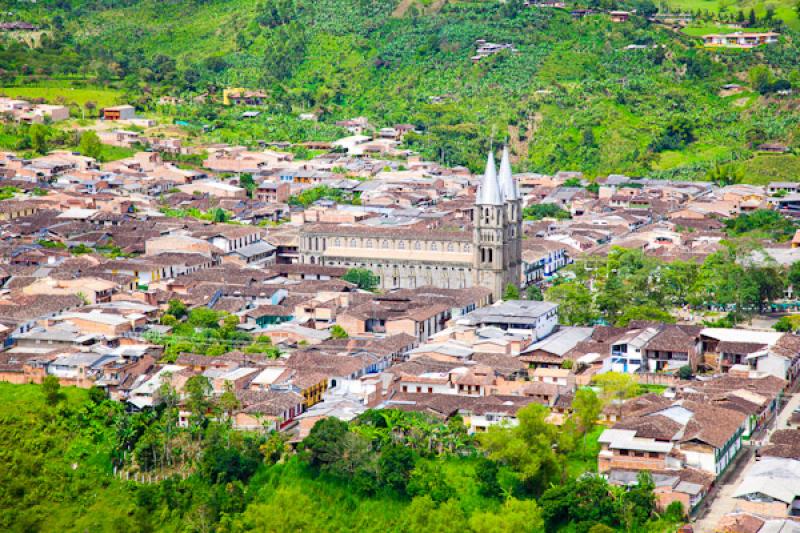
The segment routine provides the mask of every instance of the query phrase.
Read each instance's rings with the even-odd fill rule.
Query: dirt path
[[[401,1],[394,10],[391,15],[391,16],[395,18],[399,18],[403,17],[410,7],[416,0],[401,0]]]
[[[415,4],[417,0],[401,0],[401,1],[392,12],[391,16],[395,18],[400,18],[404,16],[410,8],[411,6]],[[427,14],[437,13],[447,2],[447,0],[436,0],[429,6],[427,7],[419,5],[418,7],[422,13]]]

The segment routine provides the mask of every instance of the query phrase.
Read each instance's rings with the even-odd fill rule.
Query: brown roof
[[[303,396],[293,392],[281,392],[269,390],[262,391],[246,390],[237,390],[236,396],[241,405],[240,412],[263,414],[274,416],[280,416],[286,411],[303,403]]]
[[[753,515],[745,513],[727,514],[721,518],[718,523],[715,530],[721,533],[757,533],[763,526],[766,521]]]
[[[647,416],[632,417],[621,421],[614,425],[614,429],[624,429],[636,431],[636,437],[650,438],[665,441],[671,441],[675,439],[682,426],[668,417],[660,415],[651,415]]]
[[[695,347],[698,331],[696,332],[674,325],[664,325],[662,330],[653,337],[645,346],[645,350],[666,351],[690,351]]]
[[[749,342],[720,341],[717,346],[717,350],[719,353],[738,354],[749,354],[754,353],[765,348],[765,344]]]
[[[681,406],[693,412],[693,417],[687,424],[681,442],[687,442],[693,440],[698,440],[718,448],[722,448],[741,426],[748,416],[743,413],[699,402],[685,401]]]

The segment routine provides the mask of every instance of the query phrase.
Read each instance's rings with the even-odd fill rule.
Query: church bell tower
[[[491,289],[494,300],[500,300],[507,284],[519,285],[521,273],[521,241],[522,231],[521,200],[512,174],[508,151],[504,147],[499,175],[497,171],[493,153],[489,153],[485,171],[478,188],[474,215],[473,258],[473,284]]]

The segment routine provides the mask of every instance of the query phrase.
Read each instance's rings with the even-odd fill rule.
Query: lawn
[[[668,387],[664,385],[650,384],[639,384],[639,392],[638,390],[639,395],[649,394],[653,393],[661,395]]]
[[[105,107],[114,105],[119,103],[121,93],[113,89],[101,88],[46,87],[6,87],[0,89],[0,93],[10,97],[26,99],[42,98],[49,103],[74,103],[81,106],[90,101],[95,103],[96,107]]]
[[[763,185],[773,181],[800,181],[800,157],[790,154],[761,154],[741,164],[744,174],[744,183]]]
[[[586,472],[597,472],[597,458],[600,450],[599,437],[606,428],[602,425],[598,425],[591,431],[587,433],[583,439],[579,440],[575,451],[568,456],[567,461],[567,472],[570,477],[577,477]]]
[[[769,30],[765,28],[749,28],[745,29],[721,25],[705,25],[701,26],[690,26],[683,29],[684,34],[695,37],[699,37],[710,34],[726,34],[746,31],[747,32],[764,32]]]
[[[742,0],[738,3],[728,0],[669,0],[669,10],[682,12],[691,11],[704,11],[715,12],[725,11],[735,13],[741,9],[746,16],[751,8],[755,10],[756,16],[763,17],[769,4],[775,8],[775,16],[784,20],[789,27],[796,30],[800,28],[800,21],[794,8],[795,0]]]

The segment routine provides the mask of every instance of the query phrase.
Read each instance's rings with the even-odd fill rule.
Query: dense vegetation
[[[653,320],[674,322],[675,318],[670,312],[686,306],[699,310],[729,311],[724,325],[730,326],[745,318],[768,308],[769,304],[782,298],[787,284],[800,280],[800,276],[792,277],[793,268],[788,271],[762,258],[762,254],[745,243],[727,243],[724,249],[710,255],[701,263],[677,260],[669,262],[647,256],[640,250],[628,250],[615,247],[606,258],[590,257],[579,261],[569,269],[569,274],[555,283],[547,292],[546,298],[560,303],[559,318],[562,323],[585,325],[599,323],[625,326],[632,320]]]
[[[669,531],[682,516],[679,508],[659,517],[653,511],[652,481],[644,475],[639,486],[626,491],[611,487],[600,477],[577,475],[592,470],[596,460],[598,431],[593,422],[603,404],[591,390],[580,391],[575,416],[561,430],[545,422],[547,409],[536,405],[520,411],[520,427],[494,429],[475,440],[457,417],[446,423],[426,415],[389,410],[369,411],[349,424],[331,418],[318,423],[294,453],[278,432],[252,433],[231,430],[228,414],[237,404],[231,392],[211,399],[208,379],[198,376],[190,379],[184,404],[191,414],[187,428],[177,425],[177,397],[169,387],[161,387],[162,404],[158,409],[128,414],[121,404],[107,400],[99,390],[62,389],[54,378],[42,386],[0,384],[0,454],[5,468],[0,469],[0,529],[11,531],[441,531],[586,531],[599,524],[622,531]]]
[[[185,305],[178,300],[172,300],[161,320],[162,324],[171,328],[168,334],[146,333],[147,340],[164,346],[164,361],[173,363],[180,353],[189,353],[214,356],[238,350],[253,354],[263,354],[267,357],[275,358],[280,355],[279,349],[272,345],[270,337],[264,336],[255,337],[237,328],[240,320],[237,316],[203,307],[199,307],[188,311]]]
[[[602,14],[575,21],[565,11],[527,8],[520,2],[414,2],[399,16],[396,3],[373,0],[286,0],[263,2],[244,0],[165,2],[146,0],[79,2],[47,0],[28,5],[9,2],[17,17],[42,23],[48,32],[35,50],[12,40],[0,48],[0,63],[7,85],[69,86],[84,82],[121,91],[119,98],[186,124],[191,131],[215,141],[254,143],[258,139],[296,141],[333,138],[343,132],[332,121],[364,114],[377,126],[403,122],[414,124],[420,133],[409,134],[406,145],[438,160],[479,168],[488,145],[508,138],[519,158],[518,168],[550,172],[561,169],[583,170],[592,175],[616,172],[663,177],[702,178],[717,165],[730,164],[743,172],[746,182],[778,178],[797,166],[795,155],[760,155],[755,148],[763,142],[782,142],[794,149],[799,115],[792,96],[778,96],[777,91],[794,86],[800,77],[796,36],[781,20],[797,21],[791,9],[769,10],[755,4],[754,25],[779,28],[785,36],[778,45],[751,51],[711,51],[698,48],[696,38],[648,24],[642,16],[617,25]],[[231,86],[267,89],[270,112],[245,122],[239,112],[212,104],[186,104],[175,107],[156,106],[157,95],[190,96]],[[707,29],[694,28],[696,34],[714,30],[714,20],[745,20],[750,13],[725,5],[722,15],[691,8]],[[476,39],[512,43],[519,52],[504,52],[472,63]],[[603,8],[636,8],[645,15],[656,8],[646,0],[592,1],[587,5]],[[730,96],[719,92],[723,83],[749,83],[747,90]],[[304,122],[295,118],[302,111],[317,111],[322,122]]]

